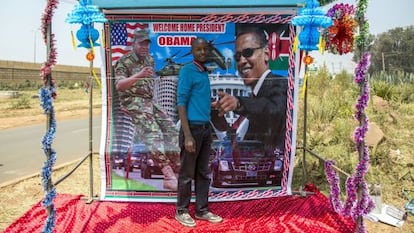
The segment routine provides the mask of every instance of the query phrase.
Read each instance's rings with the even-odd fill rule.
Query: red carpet
[[[60,233],[65,232],[91,232],[95,233],[106,232],[110,233],[125,232],[228,232],[244,232],[265,233],[272,232],[347,233],[354,232],[355,228],[353,220],[335,213],[330,206],[329,200],[314,187],[308,186],[308,190],[316,193],[307,197],[293,196],[256,200],[229,202],[211,203],[210,207],[212,211],[224,217],[224,222],[217,224],[196,220],[197,228],[186,228],[174,220],[175,205],[171,203],[106,202],[96,201],[90,204],[86,204],[80,195],[59,194],[55,200],[55,206],[57,213],[55,232]],[[46,218],[46,212],[39,202],[13,223],[5,229],[4,233],[17,232],[41,232]],[[191,208],[192,214],[195,209]]]

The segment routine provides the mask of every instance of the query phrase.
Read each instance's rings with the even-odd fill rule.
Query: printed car
[[[131,152],[131,156],[129,162],[128,159],[128,153],[126,156],[124,162],[125,160],[125,166],[124,164],[125,172],[127,169],[129,164],[129,171],[131,172],[135,169],[140,169],[141,165],[141,156],[143,153],[147,153],[147,150],[145,144],[141,143],[137,143],[133,145]]]
[[[283,159],[281,153],[266,152],[262,142],[254,140],[250,140],[240,141],[235,144],[228,140],[221,142],[216,150],[216,156],[211,163],[212,179],[212,186],[218,188],[227,187],[268,186],[275,186],[280,185],[282,175]]]
[[[124,157],[123,153],[119,152],[113,152],[111,155],[111,165],[112,169],[120,169],[124,167]]]

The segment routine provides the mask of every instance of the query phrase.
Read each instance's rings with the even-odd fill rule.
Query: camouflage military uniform
[[[171,166],[175,172],[178,172],[180,163],[178,141],[178,132],[172,120],[162,108],[153,101],[153,77],[138,80],[131,88],[123,91],[118,91],[122,110],[127,112],[131,117],[136,127],[137,134],[137,138],[141,141],[146,144],[147,148],[152,149],[153,158],[161,168],[167,165]],[[115,80],[121,80],[139,72],[143,68],[147,66],[154,67],[154,61],[152,57],[148,55],[145,59],[141,60],[136,56],[134,52],[130,52],[118,60],[114,66],[115,76]]]

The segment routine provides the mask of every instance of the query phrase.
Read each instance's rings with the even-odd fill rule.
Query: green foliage
[[[371,76],[371,80],[376,80],[383,81],[390,84],[394,85],[405,84],[409,83],[412,84],[414,83],[414,74],[412,73],[408,73],[400,72],[388,73],[382,72],[380,73],[376,73]]]
[[[12,101],[10,104],[10,108],[13,109],[30,109],[31,107],[31,105],[29,97],[25,96],[20,96],[22,97],[18,97],[17,100]]]
[[[84,88],[84,82],[75,81],[71,80],[60,80],[59,82],[58,80],[57,86],[60,88],[75,89]]]
[[[335,1],[336,0],[319,0],[320,5],[323,6],[331,3]]]
[[[350,88],[354,87],[353,78],[353,76],[345,71],[346,70],[342,70],[341,73],[337,74],[333,80],[333,82],[332,84],[336,86],[340,86],[342,88],[340,89],[346,90]]]
[[[380,97],[388,101],[392,100],[397,103],[410,103],[414,102],[414,75],[410,74],[410,75],[400,72],[399,74],[393,75],[374,75],[370,80],[371,89],[371,93]]]
[[[414,101],[414,84],[413,83],[409,84],[402,85],[398,88],[395,88],[395,91],[393,100],[399,103],[413,103]]]
[[[412,187],[413,179],[406,175],[412,165],[414,127],[412,123],[414,119],[414,83],[406,81],[408,76],[403,72],[393,74],[392,79],[380,79],[378,74],[370,77],[370,101],[366,112],[370,122],[375,122],[386,135],[378,145],[370,147],[370,166],[366,178],[367,182],[373,184],[381,184],[384,192],[393,197],[398,196],[402,187]],[[306,132],[306,148],[324,159],[335,161],[340,169],[349,174],[353,173],[359,160],[359,155],[356,150],[353,135],[355,129],[359,124],[353,116],[356,110],[354,106],[360,93],[360,87],[353,82],[353,75],[343,72],[332,78],[323,66],[318,72],[314,73],[308,78]],[[302,180],[316,184],[324,193],[328,193],[329,187],[326,181],[323,162],[306,152],[306,171],[302,170],[303,150],[298,150],[295,165],[293,181],[293,187],[302,186]],[[298,117],[297,146],[299,148],[304,145],[303,129],[304,113],[300,108]],[[346,177],[340,174],[341,178],[341,189],[345,190],[344,183]],[[300,98],[301,103],[298,107],[302,108],[304,98]],[[398,150],[401,155],[392,155]],[[383,199],[388,200],[385,194]],[[307,177],[302,177],[305,172]]]
[[[325,67],[318,72],[310,77],[308,87],[309,96],[314,96],[317,98],[309,98],[308,102],[309,108],[309,117],[317,122],[331,123],[332,121],[338,117],[348,117],[352,115],[352,109],[354,100],[353,98],[357,96],[356,88],[352,88],[352,77],[344,71],[333,79],[329,75]]]
[[[393,169],[389,169],[393,166],[393,162],[389,155],[389,151],[387,147],[385,146],[378,146],[380,147],[376,148],[375,153],[371,153],[370,155],[370,159],[371,165],[375,167],[378,166],[382,168],[382,170],[386,171],[387,172],[391,172],[389,171]]]
[[[409,116],[413,116],[414,114],[414,109],[411,105],[407,104],[401,104],[403,105],[399,105],[397,110],[396,108],[396,112],[397,111],[402,115]],[[410,102],[413,103],[414,101]],[[410,123],[411,125],[411,122]]]
[[[414,36],[413,38],[414,30],[414,26],[409,26],[404,28],[400,27],[397,27],[379,35],[375,36],[371,36],[373,42],[370,47],[371,59],[371,63],[370,74],[374,74],[380,72],[384,72],[388,74],[392,74],[396,72],[410,73],[414,73],[414,64],[412,61],[414,57]]]
[[[387,82],[381,81],[374,81],[376,82],[371,82],[371,93],[382,98],[385,100],[391,100],[394,92],[394,87]]]
[[[42,81],[40,79],[38,80],[0,80],[0,90],[6,90],[27,91],[31,90],[40,89],[43,85]],[[56,85],[59,88],[77,89],[84,88],[85,81],[73,80],[57,80]],[[100,88],[96,86],[98,85],[94,85],[94,88]]]
[[[309,95],[313,95],[318,93],[322,90],[326,89],[331,79],[331,77],[328,70],[326,66],[322,66],[318,71],[317,73],[313,74],[314,73],[310,74],[309,75],[307,83],[307,87],[308,91],[307,91]]]
[[[40,88],[42,86],[41,82],[37,81],[29,80],[0,80],[0,90],[4,90],[6,91],[11,90],[15,90],[19,91],[24,90],[31,90]]]

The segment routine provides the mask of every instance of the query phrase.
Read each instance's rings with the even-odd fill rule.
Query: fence
[[[4,89],[16,87],[25,86],[41,85],[41,79],[40,70],[43,64],[41,63],[32,63],[26,62],[8,61],[0,60],[0,86]],[[56,65],[52,70],[52,76],[58,83],[65,82],[79,82],[88,81],[90,77],[90,72],[89,67],[74,66],[62,65]],[[100,68],[94,68],[98,76],[100,76]]]

